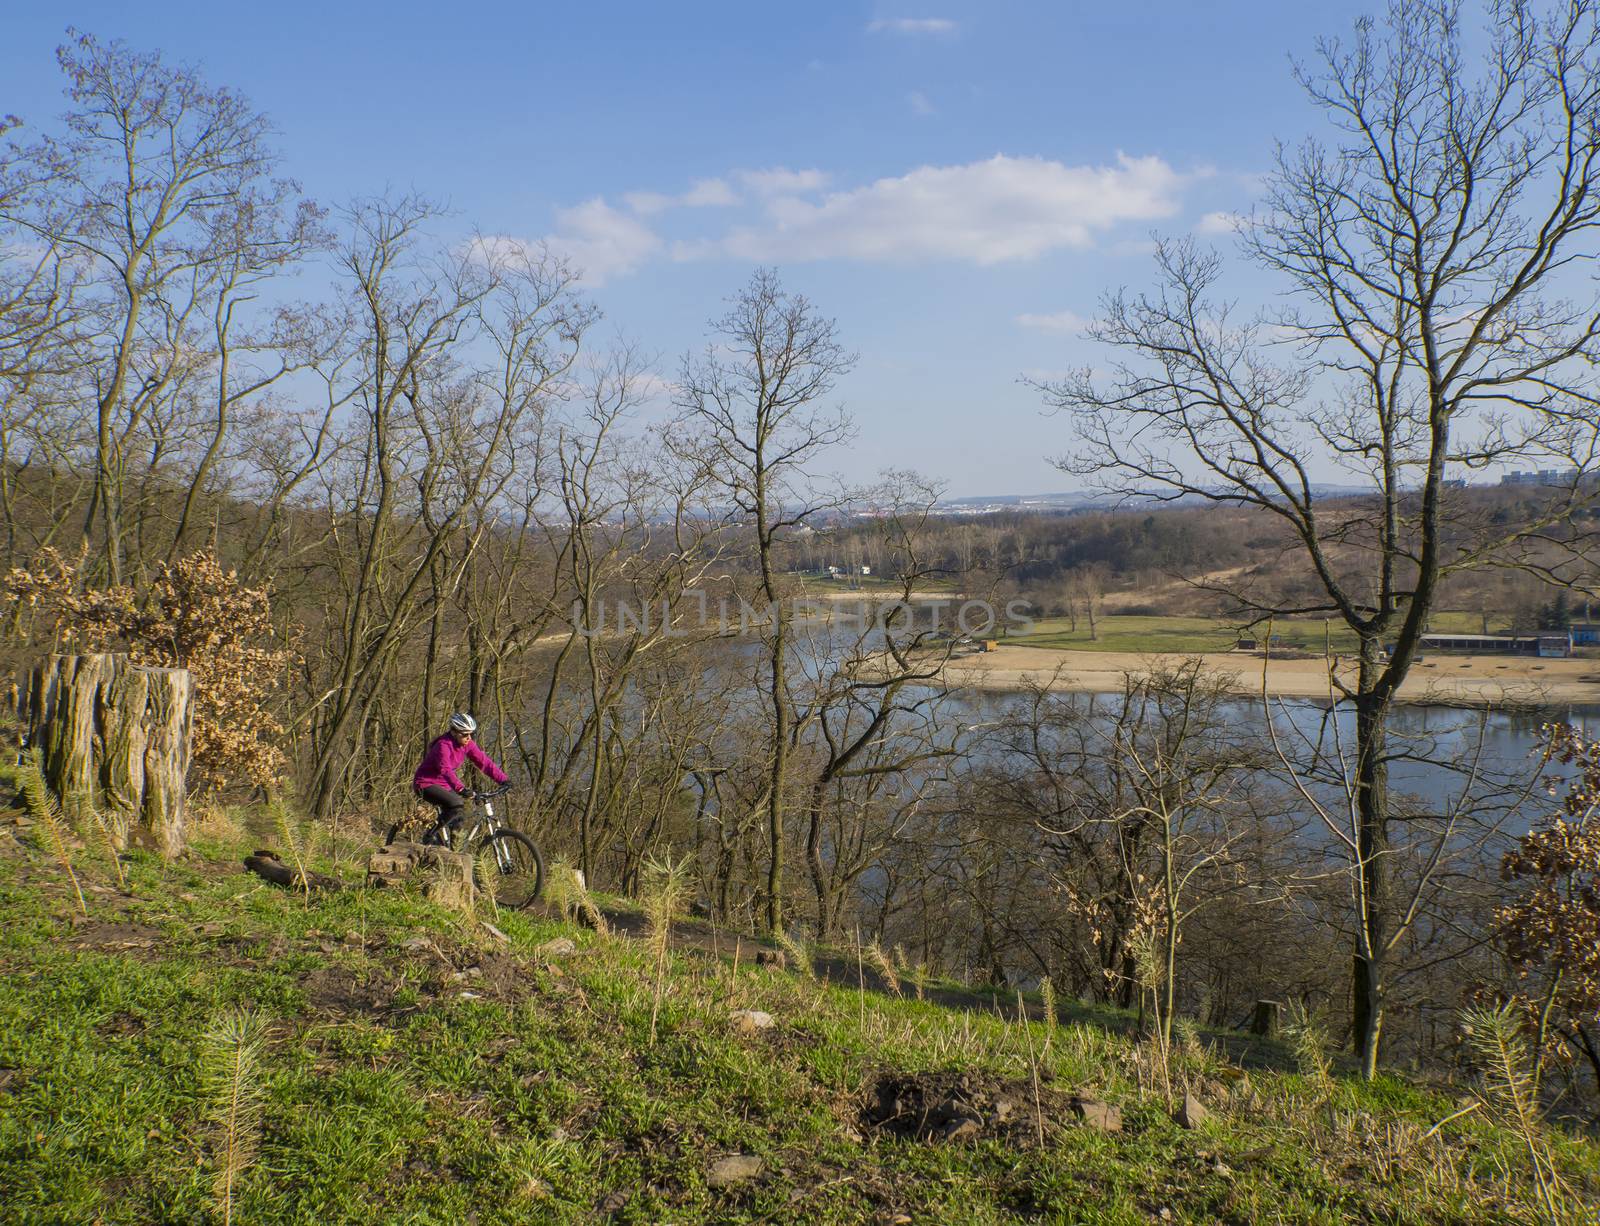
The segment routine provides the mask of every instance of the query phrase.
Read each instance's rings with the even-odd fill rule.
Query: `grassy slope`
[[[1035,622],[1030,632],[1004,638],[1008,645],[1111,652],[1190,653],[1232,650],[1239,636],[1236,627],[1225,621],[1203,617],[1126,615],[1112,614],[1098,618],[1099,638],[1091,640],[1087,620],[1081,617],[1075,632],[1066,619],[1046,619]],[[1272,631],[1283,638],[1286,647],[1320,653],[1327,644],[1335,651],[1354,651],[1356,644],[1353,633],[1338,624],[1326,630],[1323,620],[1309,621],[1278,621]],[[1482,623],[1475,613],[1444,613],[1434,615],[1430,628],[1437,632],[1477,633]],[[1266,633],[1264,624],[1255,631],[1257,638]]]
[[[1233,1068],[1207,1052],[1182,1057],[1181,1075],[1235,1085],[1235,1102],[1193,1133],[1175,1126],[1152,1082],[1149,1050],[1092,1021],[1054,1028],[828,985],[775,971],[687,950],[674,954],[659,1042],[649,1047],[650,980],[647,948],[552,922],[503,918],[513,949],[486,948],[468,920],[409,897],[361,890],[307,903],[236,871],[235,846],[170,867],[142,858],[132,864],[133,897],[121,897],[84,853],[89,920],[73,923],[74,900],[54,866],[0,830],[0,1201],[6,1222],[194,1222],[212,1220],[208,1134],[196,1075],[199,1037],[219,1008],[247,1004],[273,1021],[263,1078],[268,1112],[258,1160],[242,1179],[238,1222],[788,1221],[1149,1221],[1165,1207],[1176,1221],[1513,1221],[1527,1164],[1514,1139],[1471,1115],[1423,1138],[1457,1103],[1396,1081],[1336,1083],[1331,1110],[1298,1074]],[[858,1118],[864,1091],[880,1072],[957,1068],[1028,1081],[1030,1043],[1041,1055],[1045,1085],[1094,1094],[1124,1106],[1127,1130],[1113,1137],[1049,1118],[1045,1146],[1032,1142],[1033,1123],[1009,1138],[946,1146],[875,1135]],[[734,1190],[707,1188],[708,1164],[733,1152],[764,1157],[765,1174]],[[1600,1155],[1592,1144],[1556,1137],[1560,1169],[1580,1188]],[[762,1007],[779,1019],[775,1030],[744,1038],[728,1030],[733,1007]],[[532,947],[557,934],[577,940],[579,955],[544,963]]]

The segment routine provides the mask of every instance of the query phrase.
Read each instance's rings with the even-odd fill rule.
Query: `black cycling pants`
[[[439,820],[425,837],[425,841],[433,841],[445,826],[453,826],[463,815],[466,804],[465,798],[452,789],[441,785],[430,785],[418,790],[421,799],[435,806],[439,811]]]

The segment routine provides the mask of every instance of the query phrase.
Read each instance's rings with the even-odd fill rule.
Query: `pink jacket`
[[[414,776],[413,787],[418,790],[431,786],[444,786],[461,793],[467,790],[456,772],[466,760],[496,783],[506,783],[507,777],[494,761],[485,754],[474,740],[460,745],[449,734],[438,737],[430,743]]]

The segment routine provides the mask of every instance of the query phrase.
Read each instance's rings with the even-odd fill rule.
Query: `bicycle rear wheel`
[[[545,869],[541,852],[532,840],[519,831],[501,829],[479,841],[476,850],[480,858],[485,850],[491,850],[498,871],[493,885],[497,905],[516,910],[524,909],[538,900],[542,893]]]

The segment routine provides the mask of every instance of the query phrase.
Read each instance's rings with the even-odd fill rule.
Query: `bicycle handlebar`
[[[513,785],[508,781],[489,791],[474,791],[473,795],[476,800],[481,800],[497,798],[510,790]]]

